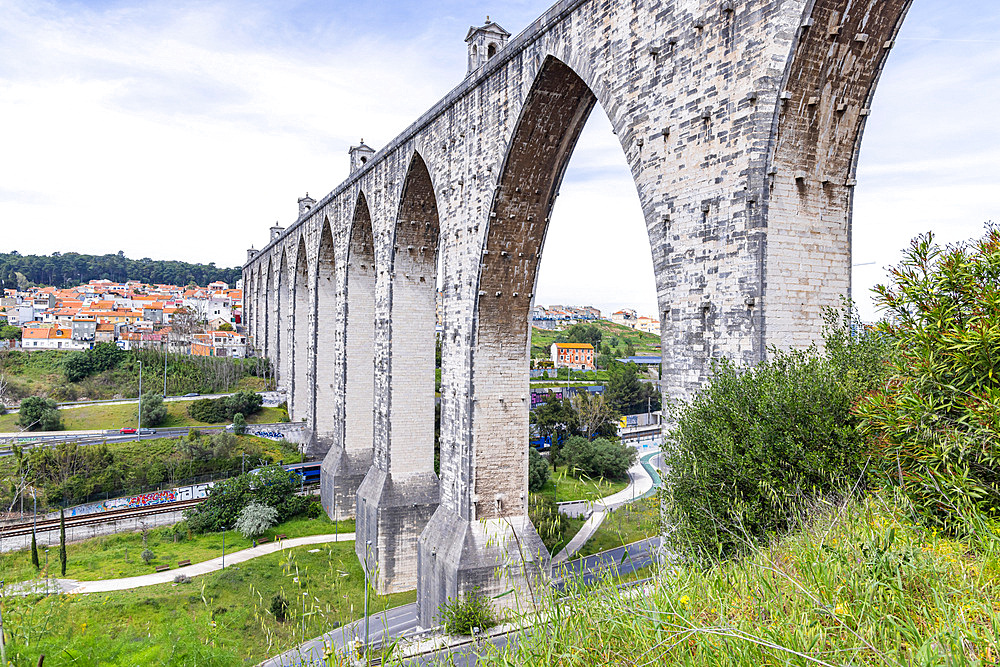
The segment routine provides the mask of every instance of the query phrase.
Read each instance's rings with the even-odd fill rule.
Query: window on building
[[[494,43],[489,43],[487,53],[487,59],[491,58],[495,56],[497,51],[497,45]]]

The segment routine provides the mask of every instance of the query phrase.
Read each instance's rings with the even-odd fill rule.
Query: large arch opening
[[[291,354],[292,347],[291,342],[292,325],[291,320],[292,301],[290,297],[290,279],[287,254],[283,249],[282,251],[277,280],[278,287],[277,294],[277,311],[276,368],[278,388],[286,392],[286,398],[290,398]]]
[[[473,457],[475,486],[469,507],[470,520],[527,516],[527,473],[530,395],[529,378],[530,327],[529,322],[540,258],[555,198],[572,152],[597,99],[584,81],[565,64],[550,56],[543,64],[529,95],[503,167],[489,223],[481,270],[476,315],[473,368],[475,399],[473,410]]]
[[[345,350],[345,409],[343,441],[345,450],[349,452],[369,452],[362,475],[366,473],[373,441],[374,405],[375,261],[371,214],[364,193],[358,195],[351,226],[347,263]]]
[[[336,327],[332,325],[336,307],[335,251],[333,237],[329,220],[324,219],[320,234],[316,264],[316,308],[317,315],[315,339],[315,388],[314,417],[315,439],[321,451],[329,449],[335,440],[335,431],[337,426],[336,383],[335,373],[336,363]]]
[[[357,555],[378,573],[373,584],[381,594],[412,589],[417,583],[417,552],[419,536],[439,503],[438,478],[434,471],[436,334],[439,219],[435,193],[428,169],[420,154],[413,153],[401,192],[390,259],[388,382],[385,410],[376,414],[376,436],[373,464],[358,492]]]
[[[278,303],[277,284],[278,278],[276,274],[277,269],[268,258],[265,297],[266,306],[263,311],[265,315],[265,325],[266,331],[264,352],[270,363],[272,371],[272,378],[277,366],[277,331],[278,319],[277,315]]]
[[[304,418],[308,420],[309,400],[309,358],[311,350],[308,343],[310,312],[310,293],[308,281],[309,270],[307,253],[304,238],[300,238],[296,254],[296,266],[294,282],[293,332],[292,363],[292,388],[290,410],[292,419],[298,421]]]
[[[432,622],[441,603],[479,587],[485,595],[499,595],[517,589],[517,595],[502,595],[499,604],[516,604],[516,597],[527,594],[528,582],[547,569],[549,553],[528,517],[528,480],[530,317],[535,295],[539,264],[553,208],[570,159],[597,99],[585,81],[563,62],[551,57],[545,59],[526,99],[501,170],[489,216],[481,262],[473,324],[472,356],[471,441],[442,441],[442,487],[455,491],[442,496],[442,505],[425,531],[420,552],[421,592],[418,604],[422,622]]]
[[[433,185],[426,165],[419,153],[414,153],[406,176],[397,219],[392,259],[392,287],[391,392],[389,406],[389,447],[387,469],[389,473],[433,472],[436,344],[437,262],[440,224]]]
[[[340,366],[343,377],[343,413],[339,415],[339,432],[324,460],[321,493],[324,508],[331,518],[344,519],[357,517],[357,493],[372,464],[374,423],[375,280],[376,272],[371,214],[365,195],[359,192],[354,209],[349,232],[342,328],[344,356]],[[328,310],[321,310],[319,320],[331,330],[335,327]]]

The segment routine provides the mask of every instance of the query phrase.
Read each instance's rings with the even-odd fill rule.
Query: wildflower
[[[684,606],[687,606],[690,602],[690,598],[686,595],[684,595],[679,598],[679,603]]]
[[[837,615],[847,615],[848,611],[846,607],[842,604],[838,603],[833,612]]]

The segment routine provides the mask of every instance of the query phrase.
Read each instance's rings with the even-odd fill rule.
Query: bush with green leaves
[[[247,423],[242,412],[237,412],[233,417],[233,433],[236,435],[245,435],[247,428]]]
[[[281,623],[285,622],[287,618],[289,605],[285,597],[281,593],[277,593],[272,596],[270,603],[270,611],[277,621]]]
[[[231,421],[237,413],[241,414],[245,417],[260,412],[263,406],[263,399],[261,395],[255,392],[247,391],[242,391],[229,396],[216,399],[201,399],[192,401],[188,407],[188,414],[194,419],[207,423],[217,423],[225,421]]]
[[[150,549],[146,548],[141,552],[140,556],[144,563],[148,565],[155,557],[155,555]]]
[[[591,440],[578,436],[572,436],[565,443],[561,452],[561,457],[572,473],[593,478],[616,479],[626,479],[628,470],[635,462],[637,455],[636,449],[619,441],[613,441],[602,438]]]
[[[232,528],[243,509],[253,501],[274,508],[278,514],[278,523],[307,512],[311,501],[308,497],[295,495],[298,488],[296,481],[297,477],[278,466],[269,466],[236,477],[216,482],[206,499],[194,509],[185,511],[185,517],[191,530],[196,533],[221,531]]]
[[[277,523],[278,513],[276,509],[267,505],[257,502],[249,502],[240,512],[235,524],[235,529],[247,539],[255,539]]]
[[[98,343],[92,349],[73,353],[65,358],[63,362],[63,370],[67,380],[71,382],[77,382],[92,375],[115,368],[128,357],[128,353],[120,349],[113,343]]]
[[[727,557],[738,553],[751,543],[765,543],[771,536],[792,529],[818,499],[865,483],[868,452],[851,409],[860,387],[866,386],[867,380],[846,382],[844,365],[849,358],[874,360],[875,368],[857,370],[865,378],[877,372],[878,353],[862,354],[878,342],[848,334],[841,337],[837,360],[822,355],[814,348],[804,352],[770,352],[769,358],[748,370],[724,359],[714,363],[712,380],[686,404],[676,405],[672,415],[675,425],[668,434],[669,445],[665,448],[665,485],[669,492],[668,506],[676,548],[706,557]],[[849,317],[827,323],[838,330],[850,329],[857,320]]]
[[[943,248],[928,233],[913,240],[900,265],[891,269],[889,284],[876,287],[877,303],[889,317],[878,324],[878,333],[892,345],[889,381],[861,401],[858,408],[887,478],[897,484],[929,522],[956,534],[968,530],[967,518],[974,516],[1000,517],[1000,229],[991,225],[981,239]]]
[[[536,492],[542,488],[548,480],[550,476],[550,468],[548,463],[539,453],[535,447],[529,447],[528,474],[528,485],[529,491]]]
[[[63,429],[56,402],[51,399],[33,396],[22,400],[19,412],[18,425],[30,431],[55,431]]]
[[[164,404],[162,395],[155,392],[148,392],[142,396],[141,413],[141,423],[143,427],[152,427],[160,425],[166,417],[168,412],[167,408]]]
[[[474,631],[478,633],[493,627],[497,624],[497,616],[490,602],[477,588],[456,600],[451,599],[441,607],[441,618],[446,632],[451,634],[464,635],[471,635]]]

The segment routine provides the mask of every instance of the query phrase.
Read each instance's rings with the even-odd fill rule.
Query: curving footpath
[[[124,578],[89,581],[80,581],[68,579],[51,579],[46,586],[45,580],[26,582],[24,589],[11,591],[12,594],[28,595],[46,591],[60,593],[79,594],[121,591],[172,582],[177,575],[197,576],[206,574],[222,569],[223,556],[180,568],[144,575]],[[225,559],[226,566],[236,564],[298,546],[320,544],[344,541],[354,541],[356,533],[338,533],[317,535],[282,540],[226,554]]]
[[[658,474],[648,461],[659,454],[661,450],[656,450],[640,457],[629,470],[630,484],[620,492],[593,502],[591,515],[578,532],[562,550],[552,558],[552,564],[556,565],[566,561],[583,547],[598,529],[609,512],[623,505],[646,497],[651,494],[661,481]]]

